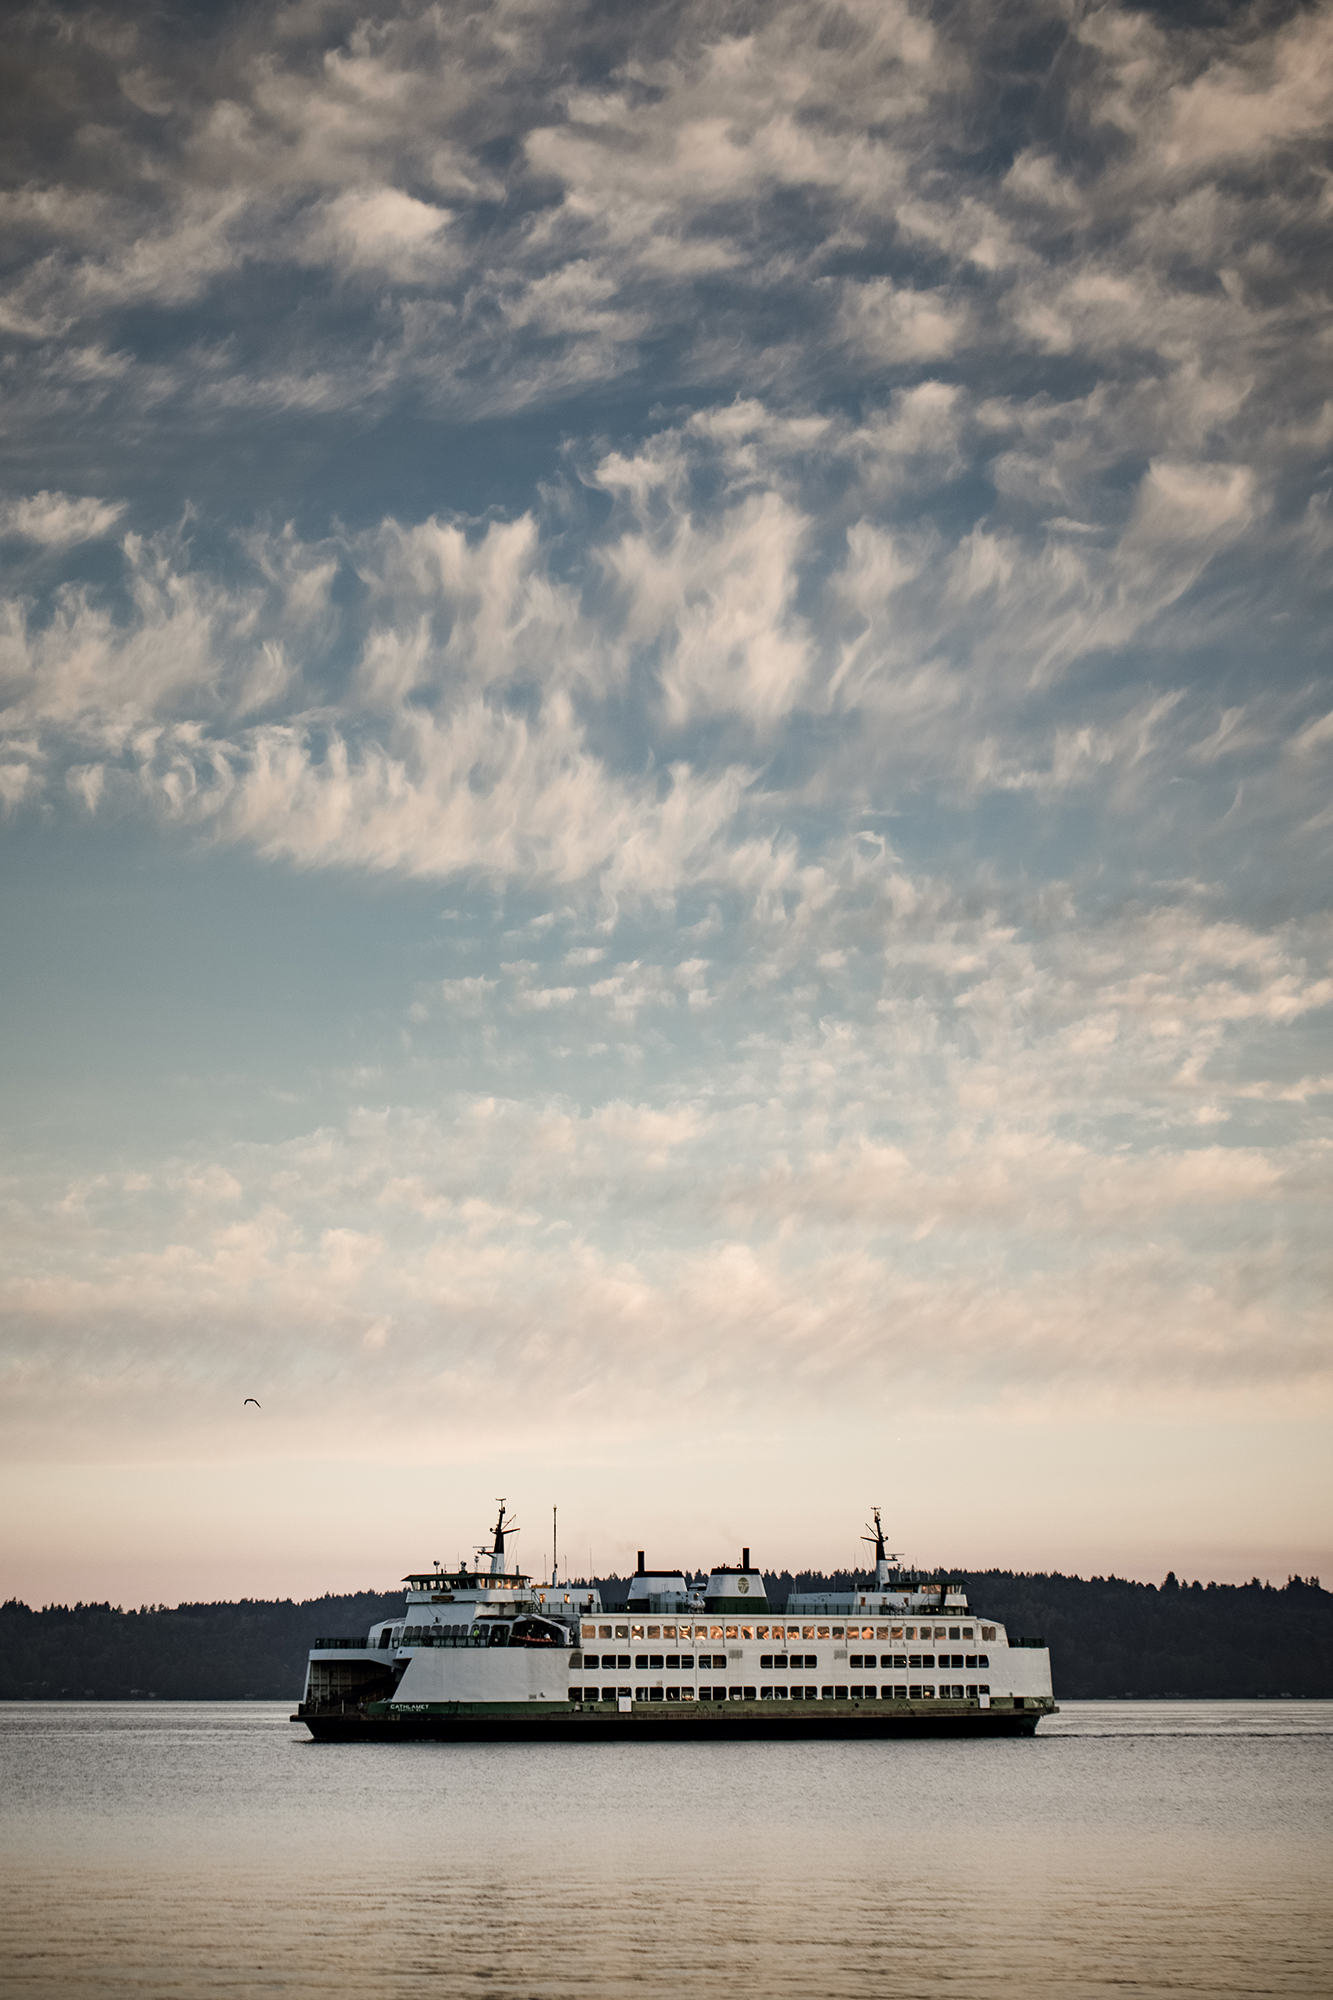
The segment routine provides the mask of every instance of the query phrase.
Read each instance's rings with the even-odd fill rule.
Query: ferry
[[[516,1530],[501,1501],[486,1567],[481,1561],[407,1575],[403,1613],[356,1637],[317,1637],[310,1650],[303,1698],[292,1718],[319,1740],[701,1739],[920,1736],[1033,1736],[1043,1716],[1056,1713],[1048,1649],[1041,1638],[1009,1637],[1001,1621],[973,1613],[959,1583],[903,1569],[901,1557],[887,1554],[879,1509],[873,1509],[874,1577],[839,1595],[791,1594],[781,1606],[769,1604],[763,1572],[750,1564],[750,1552],[691,1580],[686,1570],[649,1570],[643,1552],[623,1603],[604,1603],[598,1589],[559,1583],[554,1561],[549,1585],[510,1568],[505,1543]]]

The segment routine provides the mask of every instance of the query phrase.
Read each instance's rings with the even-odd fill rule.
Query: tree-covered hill
[[[1050,1646],[1057,1697],[1140,1696],[1333,1696],[1333,1595],[1313,1580],[1292,1579],[1285,1587],[1178,1584],[1173,1574],[1160,1587],[1118,1579],[956,1570],[974,1605],[1004,1621],[1012,1636],[1044,1637]],[[183,1605],[126,1611],[101,1603],[31,1609],[15,1600],[0,1607],[0,1699],[119,1698],[154,1695],[164,1699],[299,1698],[307,1650],[317,1636],[359,1634],[402,1608],[401,1590],[312,1599]],[[782,1573],[765,1576],[770,1604],[779,1605],[790,1591],[848,1590],[866,1581],[861,1574]],[[629,1578],[595,1578],[608,1602],[624,1596]]]
[[[184,1605],[124,1611],[104,1603],[51,1606],[37,1612],[14,1600],[0,1607],[0,1699],[84,1697],[117,1698],[151,1694],[167,1699],[299,1698],[304,1682],[306,1653],[316,1636],[364,1634],[371,1624],[402,1609],[402,1591],[321,1597],[300,1603],[289,1600]]]

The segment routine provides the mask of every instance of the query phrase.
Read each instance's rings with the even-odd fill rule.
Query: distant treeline
[[[1006,1623],[1011,1637],[1043,1637],[1051,1648],[1056,1697],[1154,1696],[1333,1696],[1333,1595],[1312,1579],[1292,1578],[1285,1587],[1181,1584],[1170,1574],[1162,1585],[994,1570],[948,1573],[962,1582],[974,1607]],[[213,1700],[239,1698],[297,1699],[303,1687],[307,1651],[316,1637],[362,1635],[373,1623],[402,1611],[402,1591],[310,1599],[181,1605],[126,1611],[104,1603],[31,1609],[14,1599],[0,1607],[0,1699],[141,1698]],[[847,1591],[866,1587],[864,1573],[765,1574],[769,1603],[776,1608],[792,1592]],[[609,1576],[593,1580],[608,1602],[624,1599],[631,1579]]]

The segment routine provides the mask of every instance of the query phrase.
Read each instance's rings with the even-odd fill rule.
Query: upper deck
[[[972,1613],[961,1585],[946,1577],[920,1578],[886,1558],[876,1516],[877,1568],[874,1579],[839,1592],[792,1594],[781,1608],[769,1607],[765,1579],[748,1558],[691,1582],[686,1571],[648,1571],[642,1553],[624,1605],[604,1607],[596,1590],[534,1583],[526,1574],[505,1570],[500,1523],[490,1566],[412,1572],[406,1579],[404,1614],[375,1626],[364,1641],[324,1641],[311,1650],[306,1702],[372,1705],[397,1713],[507,1708],[533,1701],[628,1712],[649,1704],[898,1703],[913,1708],[962,1703],[969,1710],[1051,1704],[1049,1657],[1040,1641],[1009,1641],[1003,1623]]]

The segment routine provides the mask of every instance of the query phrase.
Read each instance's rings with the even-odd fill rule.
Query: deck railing
[[[395,1642],[395,1646],[451,1648],[485,1648],[497,1642],[487,1627],[477,1632],[465,1627],[443,1627],[429,1625],[405,1628]],[[364,1635],[353,1637],[318,1637],[313,1640],[311,1650],[370,1650],[377,1653],[390,1650]]]

